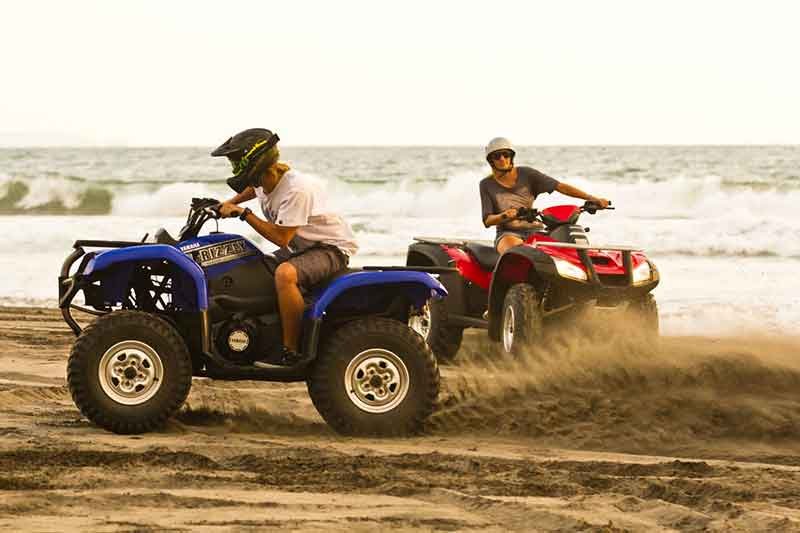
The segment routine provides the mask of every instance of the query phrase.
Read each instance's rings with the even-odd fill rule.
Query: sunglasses
[[[513,152],[505,150],[500,150],[502,151],[497,151],[490,154],[490,159],[494,161],[500,160],[500,159],[504,157],[508,159],[512,159],[514,154]]]

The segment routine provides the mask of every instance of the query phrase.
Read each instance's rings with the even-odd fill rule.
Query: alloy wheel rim
[[[398,355],[391,351],[383,349],[373,348],[361,352],[352,359],[345,370],[344,381],[345,390],[351,402],[362,411],[379,414],[390,411],[399,405],[406,397],[409,389],[410,381],[409,375],[406,365]]]
[[[511,353],[513,344],[514,334],[514,322],[515,324],[514,310],[512,306],[507,306],[505,309],[503,321],[503,342],[504,348],[507,353]]]
[[[163,363],[157,352],[150,346],[143,342],[135,340],[127,340],[115,344],[108,349],[101,358],[98,369],[99,384],[104,393],[110,398],[120,404],[132,406],[144,403],[153,397],[158,391],[162,385],[164,373]]]
[[[409,327],[421,336],[427,341],[430,335],[431,323],[431,312],[429,302],[426,302],[419,314],[412,315],[409,320]]]

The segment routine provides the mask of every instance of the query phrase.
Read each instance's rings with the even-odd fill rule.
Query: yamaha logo
[[[237,352],[242,352],[246,350],[249,345],[250,339],[246,332],[238,329],[231,332],[228,338],[228,346],[233,350]]]

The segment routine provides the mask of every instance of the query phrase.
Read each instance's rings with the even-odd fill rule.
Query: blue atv
[[[206,221],[219,219],[218,200],[194,198],[177,240],[162,228],[155,234],[155,243],[77,240],[59,275],[59,306],[65,320],[77,337],[69,358],[67,378],[72,398],[82,414],[97,425],[119,434],[142,433],[161,427],[187,399],[193,375],[225,380],[305,381],[312,400],[319,413],[338,433],[385,436],[417,433],[434,408],[439,389],[439,373],[435,357],[419,335],[407,327],[409,316],[419,312],[429,298],[444,298],[447,290],[429,273],[399,268],[384,270],[377,267],[343,271],[308,292],[301,336],[302,360],[292,366],[268,365],[264,368],[252,364],[282,339],[274,277],[277,260],[241,236],[215,231],[203,236],[198,235]],[[72,316],[73,308],[98,317],[83,329]],[[86,303],[82,306],[71,303],[81,290]],[[81,259],[74,273],[69,271]]]

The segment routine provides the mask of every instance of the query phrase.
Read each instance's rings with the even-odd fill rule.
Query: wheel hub
[[[409,327],[416,332],[426,340],[428,340],[431,327],[431,314],[430,305],[427,301],[418,314],[412,315],[409,320]]]
[[[512,351],[514,335],[514,325],[515,321],[514,310],[512,306],[506,306],[503,319],[503,345],[506,352],[509,353]]]
[[[361,410],[372,413],[384,413],[393,409],[403,401],[407,394],[410,382],[407,367],[401,358],[391,351],[382,349],[369,349],[358,354],[351,360],[346,369],[344,380],[345,389],[351,401]]]
[[[102,390],[110,398],[116,402],[125,405],[138,405],[144,403],[155,395],[159,389],[163,380],[164,371],[162,360],[156,351],[144,342],[133,340],[127,340],[118,343],[109,348],[101,358],[98,369],[99,382]]]

